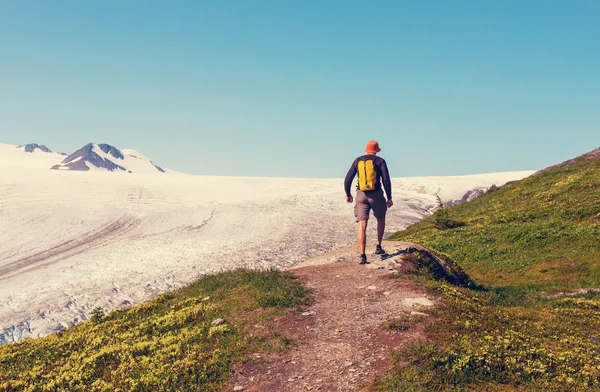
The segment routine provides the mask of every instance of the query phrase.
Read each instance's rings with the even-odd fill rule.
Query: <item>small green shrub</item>
[[[90,319],[94,324],[98,324],[101,323],[105,315],[103,309],[100,307],[96,307],[91,311],[90,315]]]
[[[450,217],[449,209],[444,206],[439,196],[437,196],[438,206],[436,210],[433,215],[432,220],[433,224],[437,229],[442,230],[447,230],[457,228],[466,225],[462,222],[456,221]]]
[[[418,316],[405,316],[387,323],[384,327],[391,330],[400,331],[406,331],[422,321],[422,318]]]

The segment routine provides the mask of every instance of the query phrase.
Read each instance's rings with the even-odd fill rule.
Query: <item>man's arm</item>
[[[381,165],[382,175],[382,183],[386,193],[387,197],[388,200],[392,200],[392,192],[391,181],[389,173],[386,162],[383,158],[382,161]]]
[[[345,178],[344,185],[345,190],[346,194],[347,197],[351,197],[351,188],[352,182],[357,173],[356,161],[354,161],[347,174]]]

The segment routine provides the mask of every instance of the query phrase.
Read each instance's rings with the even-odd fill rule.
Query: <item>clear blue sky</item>
[[[600,146],[600,1],[566,1],[351,1],[347,0],[247,1],[0,0],[0,144],[44,143],[54,150],[69,153],[91,141],[139,150],[160,165],[194,174],[312,177],[341,177],[369,139],[378,139],[393,176],[446,175],[543,168]]]

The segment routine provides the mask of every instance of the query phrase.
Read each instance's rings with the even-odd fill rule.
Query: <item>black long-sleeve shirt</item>
[[[373,191],[380,191],[383,184],[388,201],[392,199],[391,181],[386,162],[383,158],[372,155],[365,155],[360,157],[359,157],[354,161],[345,178],[344,187],[347,196],[351,196],[351,185],[358,171],[358,162],[361,160],[369,159],[373,160],[374,167],[377,174],[377,178],[375,188]],[[366,192],[372,192],[371,190]]]

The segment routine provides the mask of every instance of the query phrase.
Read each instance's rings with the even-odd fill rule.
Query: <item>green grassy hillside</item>
[[[493,191],[469,203],[443,210],[395,235],[393,239],[417,242],[453,259],[480,285],[479,289],[469,290],[426,281],[431,288],[446,298],[445,305],[435,311],[435,321],[427,329],[429,339],[398,355],[398,367],[387,380],[378,384],[380,390],[417,391],[423,390],[560,391],[597,390],[600,386],[600,346],[596,337],[600,337],[600,296],[593,291],[576,295],[562,295],[576,289],[600,287],[600,159],[591,159],[587,156]]]
[[[392,239],[412,241],[448,254],[482,284],[492,286],[523,285],[531,284],[551,290],[581,287],[600,286],[600,159],[580,159],[571,165],[554,169],[531,177],[504,188],[487,194],[471,202],[448,209],[449,218],[465,225],[447,231],[436,228],[436,216],[426,219],[395,235]]]
[[[17,344],[0,346],[0,391],[213,391],[221,389],[228,379],[232,364],[248,359],[248,353],[265,352],[285,349],[291,340],[274,332],[256,332],[255,325],[264,326],[259,331],[269,331],[270,320],[275,316],[284,314],[309,301],[309,293],[290,275],[274,271],[266,272],[235,271],[202,278],[198,282],[180,290],[166,294],[146,304],[127,310],[113,312],[107,316],[96,313],[92,321],[84,323],[57,334],[39,339],[29,339]],[[215,326],[212,322],[218,318],[224,319],[224,323]]]

